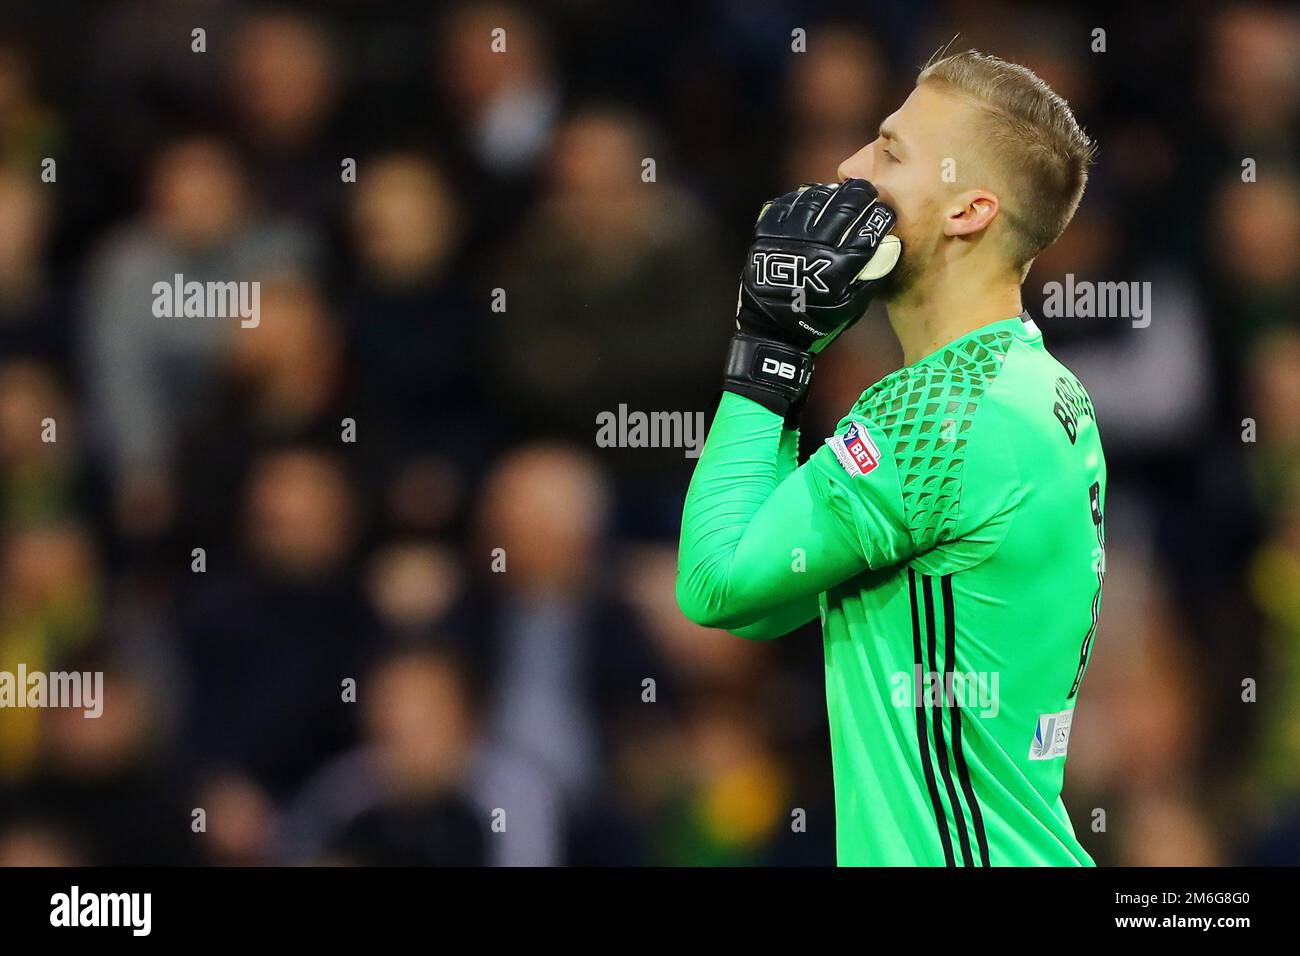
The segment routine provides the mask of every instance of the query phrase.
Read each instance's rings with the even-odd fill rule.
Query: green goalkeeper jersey
[[[1095,634],[1104,574],[1105,463],[1090,399],[1075,377],[1047,352],[1035,323],[1021,315],[979,328],[869,387],[830,437],[801,467],[796,462],[797,437],[776,414],[741,396],[725,392],[689,488],[683,518],[677,587],[679,604],[691,619],[750,638],[775,638],[820,615],[823,628],[827,696],[835,783],[838,861],[842,865],[1092,865],[1073,829],[1060,795],[1072,718]]]

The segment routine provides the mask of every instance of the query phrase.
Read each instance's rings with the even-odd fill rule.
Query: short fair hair
[[[1010,226],[1012,264],[1022,269],[1060,236],[1072,218],[1081,200],[1096,148],[1076,120],[1067,102],[1029,68],[971,50],[949,55],[938,55],[921,70],[916,83],[940,83],[972,99],[983,109],[988,121],[982,132],[992,154],[1016,191],[1013,200],[1001,208]]]

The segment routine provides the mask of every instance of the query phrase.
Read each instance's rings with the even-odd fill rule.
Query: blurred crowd
[[[804,181],[827,181],[909,91],[919,65],[949,38],[1030,65],[1066,98],[1102,148],[1082,208],[1063,238],[1036,262],[1024,291],[1050,345],[1092,392],[1110,465],[1107,578],[1101,628],[1073,734],[1065,799],[1084,844],[1101,864],[1300,863],[1300,29],[1294,9],[1270,4],[1128,6],[1103,18],[1050,3],[951,2],[614,4],[583,0],[464,4],[324,2],[308,6],[128,0],[0,7],[0,669],[103,671],[104,713],[0,709],[0,863],[828,864],[835,854],[820,640],[815,624],[777,642],[751,643],[687,623],[674,601],[676,530],[692,462],[680,448],[599,448],[595,416],[620,409],[712,413],[748,229],[762,200]],[[876,308],[821,360],[803,438],[808,451],[900,353]],[[1042,316],[1043,285],[1064,278],[1151,282],[1152,322]],[[154,317],[152,285],[186,280],[261,282],[260,321]]]

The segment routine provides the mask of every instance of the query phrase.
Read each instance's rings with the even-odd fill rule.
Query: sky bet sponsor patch
[[[845,433],[825,439],[826,444],[830,446],[843,467],[852,476],[867,475],[879,465],[881,453],[864,427],[855,421],[849,425]]]

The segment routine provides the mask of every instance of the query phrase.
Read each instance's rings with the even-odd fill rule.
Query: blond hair
[[[977,102],[987,117],[982,138],[1014,189],[1014,199],[1000,208],[1011,228],[1013,265],[1023,268],[1060,236],[1072,218],[1082,197],[1096,147],[1077,122],[1067,102],[1027,67],[971,50],[951,55],[938,55],[921,70],[916,83],[941,83]]]

